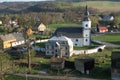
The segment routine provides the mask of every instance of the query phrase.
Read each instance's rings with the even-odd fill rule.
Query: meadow
[[[59,24],[51,24],[46,26],[51,29],[53,31],[54,31],[58,28],[63,27],[75,27],[73,26],[77,27],[76,26],[80,27],[81,26],[80,22],[79,24],[75,23],[63,23]]]
[[[104,11],[113,12],[120,12],[120,2],[108,1],[87,1],[87,3],[88,6],[92,8],[97,9],[101,12],[106,12]],[[86,4],[85,2],[78,2],[80,3],[77,2],[76,4],[76,2],[72,4],[74,7],[83,6],[85,6]]]
[[[120,33],[116,34],[109,34],[98,36],[92,36],[92,39],[97,40],[98,40],[111,43],[115,44],[120,45]]]

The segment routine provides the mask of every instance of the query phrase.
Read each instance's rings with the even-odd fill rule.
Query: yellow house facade
[[[6,35],[1,35],[0,38],[0,46],[1,44],[0,48],[3,49],[10,48],[11,47],[11,43],[17,40],[15,38],[12,34],[8,34]]]

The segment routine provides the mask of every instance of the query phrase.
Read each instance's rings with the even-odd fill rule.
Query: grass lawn
[[[99,52],[94,54],[91,54],[87,55],[95,59],[95,68],[92,70],[91,70],[89,75],[84,75],[79,73],[81,72],[76,71],[73,73],[69,75],[75,76],[79,76],[86,77],[96,78],[102,80],[102,79],[105,80],[110,80],[111,76],[110,74],[111,60],[111,51],[108,49],[104,50],[103,52]],[[85,54],[83,54],[79,55],[75,56],[75,55],[69,59],[68,60],[68,61],[72,61],[73,62],[75,58],[77,58],[82,56]]]
[[[35,43],[34,46],[41,47],[41,48],[45,48],[45,46],[46,42],[43,42],[39,43]]]
[[[92,39],[97,40],[103,41],[111,43],[120,45],[120,34],[107,34],[105,35],[97,36],[93,36]]]
[[[97,46],[88,46],[82,47],[74,46],[74,50],[83,50],[95,48]]]
[[[72,23],[65,23],[61,24],[51,24],[46,27],[50,28],[53,32],[54,31],[58,28],[63,27],[75,27],[73,26],[77,27],[76,26],[80,27],[81,25],[82,24]]]
[[[37,34],[34,34],[30,36],[30,38],[39,39],[47,39],[51,36],[45,36]]]
[[[101,12],[107,11],[112,12],[119,12],[120,11],[119,6],[120,8],[120,2],[104,1],[87,1],[88,6],[92,8],[97,9]],[[78,2],[76,3],[77,2],[73,3],[73,6],[76,7],[81,6],[85,6],[87,4],[84,2]]]

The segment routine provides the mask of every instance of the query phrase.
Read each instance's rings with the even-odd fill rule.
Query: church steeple
[[[89,16],[88,6],[86,5],[85,11],[84,15],[87,16]]]
[[[83,20],[84,21],[90,21],[88,8],[87,4],[86,4],[84,16],[85,14],[85,16]]]

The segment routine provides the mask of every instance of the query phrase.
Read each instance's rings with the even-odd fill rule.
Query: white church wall
[[[88,54],[97,53],[98,52],[98,48],[99,49],[105,50],[103,49],[107,46],[105,45],[103,45],[92,49],[84,50],[75,50],[72,52],[76,55],[83,54]]]
[[[82,27],[85,28],[91,28],[91,21],[83,21],[82,23]]]
[[[84,42],[83,40],[84,46],[90,46],[90,39],[91,38],[88,37],[84,38]]]
[[[73,46],[77,46],[82,47],[83,45],[83,38],[69,38],[72,40],[73,44]]]

